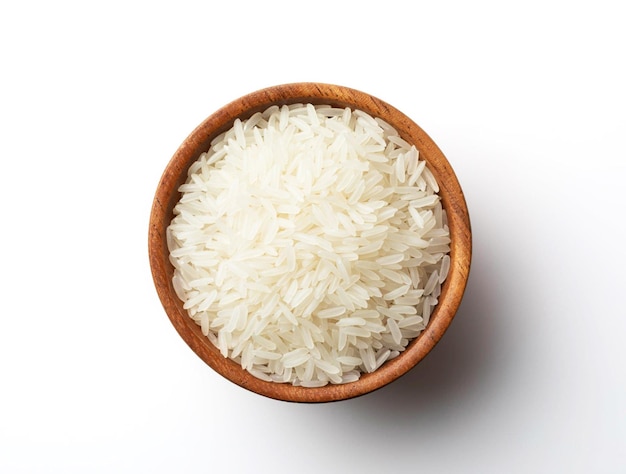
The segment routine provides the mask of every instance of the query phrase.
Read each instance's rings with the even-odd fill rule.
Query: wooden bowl
[[[427,355],[444,334],[459,307],[467,282],[471,258],[471,233],[469,217],[463,193],[451,166],[436,144],[418,125],[394,107],[370,95],[350,88],[318,83],[294,83],[267,88],[242,97],[221,108],[205,120],[186,138],[165,169],[155,195],[149,223],[149,257],[155,286],[166,313],[179,334],[195,353],[212,368],[230,381],[253,392],[279,400],[298,402],[325,402],[346,399],[362,395],[382,387],[406,373]],[[173,216],[173,208],[180,198],[179,187],[186,179],[189,166],[204,152],[208,150],[211,140],[219,134],[231,128],[236,118],[244,119],[275,104],[282,105],[292,103],[312,103],[360,109],[393,125],[404,140],[415,145],[438,181],[443,206],[447,213],[451,237],[451,266],[436,307],[425,330],[398,357],[387,362],[373,373],[363,374],[359,380],[352,383],[312,388],[297,387],[290,384],[267,382],[254,377],[234,362],[223,357],[218,350],[201,332],[200,328],[189,316],[175,293],[172,283],[174,269],[170,262],[166,241],[166,230]]]

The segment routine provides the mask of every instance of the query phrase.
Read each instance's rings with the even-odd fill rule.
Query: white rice
[[[448,227],[438,194],[438,184],[415,147],[403,140],[390,125],[361,111],[303,104],[275,106],[244,121],[236,120],[231,129],[212,140],[211,148],[190,167],[187,181],[179,189],[182,195],[167,233],[170,260],[176,269],[172,283],[188,314],[225,357],[230,357],[259,379],[308,387],[357,381],[361,373],[373,371],[397,356],[427,326],[450,268]]]

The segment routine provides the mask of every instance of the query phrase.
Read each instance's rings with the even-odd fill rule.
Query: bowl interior
[[[324,402],[351,398],[376,390],[403,375],[427,355],[443,335],[456,313],[465,289],[471,260],[471,232],[468,211],[462,191],[452,168],[439,148],[421,128],[397,109],[372,96],[353,89],[334,85],[314,83],[297,83],[277,86],[255,92],[234,101],[218,110],[197,127],[182,144],[167,165],[157,189],[150,218],[149,239],[149,254],[152,273],[156,289],[167,315],[182,338],[201,359],[223,376],[240,386],[262,395],[280,400],[304,402]],[[186,181],[188,167],[210,148],[210,143],[215,137],[231,128],[235,118],[245,119],[273,105],[307,103],[356,108],[382,119],[394,126],[404,140],[416,146],[439,183],[442,205],[447,213],[451,239],[451,264],[448,276],[442,287],[438,303],[425,330],[398,357],[387,362],[375,372],[362,375],[358,382],[314,388],[295,387],[290,384],[267,382],[252,376],[234,361],[224,358],[189,316],[175,293],[172,283],[174,269],[169,260],[165,231],[173,216],[173,209],[180,198],[178,187]]]

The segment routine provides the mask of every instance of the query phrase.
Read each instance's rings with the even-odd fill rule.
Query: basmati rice
[[[190,166],[187,182],[178,188],[182,195],[174,210],[175,216],[167,230],[167,241],[174,270],[173,285],[187,312],[224,357],[230,357],[256,377],[267,381],[313,387],[357,381],[362,373],[375,371],[388,361],[398,356],[428,323],[450,268],[449,232],[436,181],[415,147],[404,140],[389,124],[362,111],[307,104],[274,106],[245,120],[235,120],[232,128],[214,139],[209,150]]]

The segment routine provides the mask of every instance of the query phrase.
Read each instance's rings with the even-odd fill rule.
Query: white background
[[[2,272],[0,327],[0,473],[338,472],[545,473],[626,473],[626,310],[626,269],[624,205],[626,201],[626,31],[620,1],[582,1],[274,2],[270,1],[174,2],[3,2],[0,8],[0,180]],[[274,84],[320,80],[366,91],[401,109],[427,131],[448,157],[465,191],[473,225],[474,257],[466,296],[450,330],[426,360],[389,387],[355,400],[321,405],[288,404],[249,393],[213,373],[180,339],[163,311],[153,286],[147,255],[148,217],[159,177],[178,145],[205,117],[237,97]]]

